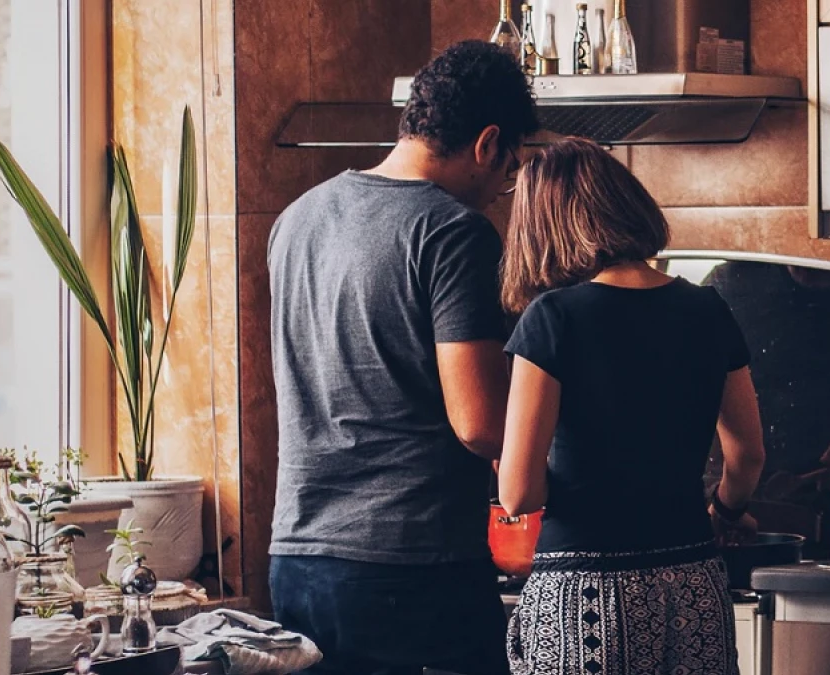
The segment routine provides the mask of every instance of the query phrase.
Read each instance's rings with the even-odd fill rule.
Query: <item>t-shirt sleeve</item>
[[[751,359],[751,355],[743,333],[728,304],[713,287],[712,291],[716,298],[719,327],[719,332],[723,337],[726,356],[727,371],[731,372],[749,365]]]
[[[520,318],[505,348],[506,353],[519,356],[531,362],[561,382],[563,375],[563,348],[564,318],[551,296],[543,296],[530,304]]]
[[[499,300],[499,269],[502,253],[502,242],[494,227],[485,217],[471,214],[443,226],[431,235],[425,244],[421,273],[421,283],[428,295],[433,325],[435,343],[460,342],[489,339],[504,341],[506,337],[505,318]]]

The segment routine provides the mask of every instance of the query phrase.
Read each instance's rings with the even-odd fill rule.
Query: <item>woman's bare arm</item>
[[[736,509],[742,508],[749,500],[758,484],[765,459],[762,428],[756,395],[748,366],[728,373],[724,389],[717,429],[723,453],[723,474],[717,495],[726,507]]]
[[[499,467],[499,499],[501,504],[511,516],[536,511],[544,505],[547,497],[547,458],[558,419],[561,391],[560,383],[546,372],[526,359],[516,356],[514,360],[507,409],[504,446]]]

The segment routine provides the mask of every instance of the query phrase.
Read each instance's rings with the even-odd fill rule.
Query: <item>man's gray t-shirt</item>
[[[498,267],[502,250],[499,235],[484,215],[467,208],[431,181],[402,181],[348,170],[304,194],[277,219],[269,240],[268,263],[270,273],[272,352],[279,421],[279,470],[270,554],[329,555],[364,562],[427,564],[490,557],[487,543],[489,463],[468,451],[455,436],[447,417],[436,361],[436,343],[504,339],[504,319],[498,304]]]

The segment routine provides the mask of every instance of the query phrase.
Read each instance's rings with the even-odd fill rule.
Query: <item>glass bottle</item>
[[[591,74],[593,69],[591,44],[587,24],[587,3],[577,3],[577,9],[578,15],[573,47],[573,73],[576,75],[584,75]]]
[[[616,74],[637,74],[636,48],[632,32],[626,16],[626,9],[625,0],[615,0],[614,17],[608,27],[606,54],[606,63],[611,73]]]
[[[0,574],[12,571],[14,568],[14,557],[6,541],[1,532],[0,533]]]
[[[545,17],[545,28],[540,46],[538,51],[536,67],[536,74],[540,75],[559,74],[559,57],[555,40],[555,18],[553,13],[548,12]]]
[[[507,50],[514,55],[518,62],[522,64],[522,39],[518,29],[511,17],[510,0],[500,0],[500,15],[499,20],[490,38],[490,42],[495,43]]]
[[[124,612],[121,629],[122,649],[124,653],[130,654],[141,653],[154,650],[156,643],[156,624],[152,616],[151,595],[130,595],[124,594],[123,599]]]
[[[592,44],[593,68],[594,73],[599,74],[603,74],[607,72],[606,61],[606,56],[605,11],[602,7],[595,10],[595,37]]]
[[[31,522],[23,509],[15,500],[11,491],[11,483],[9,473],[13,466],[12,460],[7,457],[0,457],[0,531],[7,535],[12,535],[7,540],[8,547],[14,555],[20,556],[24,555],[30,551],[30,546],[22,541],[31,541]]]
[[[524,2],[521,7],[522,15],[522,32],[521,36],[522,58],[522,66],[525,73],[531,75],[535,73],[537,56],[536,45],[532,22],[532,6]]]
[[[154,650],[156,642],[156,624],[152,614],[152,595],[157,586],[156,576],[152,570],[143,565],[143,558],[137,557],[135,561],[123,570],[120,580],[120,584],[123,597],[123,619],[121,627],[122,649],[124,653],[141,653]]]
[[[0,673],[10,673],[10,635],[11,627],[14,616],[16,575],[13,556],[1,532],[0,535]]]

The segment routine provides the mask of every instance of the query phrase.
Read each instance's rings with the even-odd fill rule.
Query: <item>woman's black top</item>
[[[701,542],[713,538],[701,480],[714,436],[726,374],[749,364],[749,355],[744,338],[729,308],[715,290],[677,278],[663,286],[647,289],[630,289],[592,282],[548,292],[535,299],[523,314],[504,351],[536,364],[562,384],[559,418],[548,460],[549,494],[537,551],[649,551]]]

